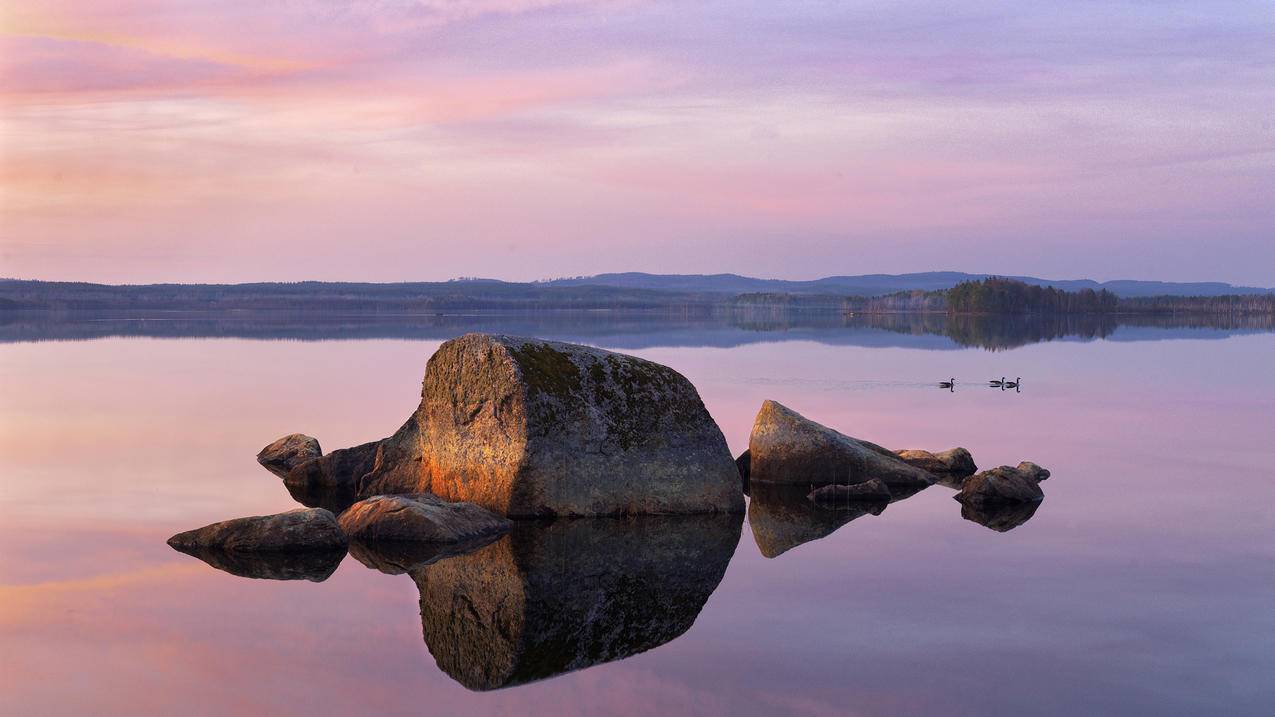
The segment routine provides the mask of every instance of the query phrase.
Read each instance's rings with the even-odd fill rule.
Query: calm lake
[[[1041,714],[1270,715],[1275,707],[1275,335],[1265,326],[992,321],[955,323],[923,318],[714,321],[594,316],[305,317],[199,316],[8,317],[0,324],[0,712],[7,715],[334,714],[627,714],[980,715]],[[282,434],[307,432],[329,450],[389,436],[417,406],[425,361],[443,340],[473,329],[590,343],[668,364],[691,380],[738,455],[763,399],[774,399],[827,426],[893,448],[969,448],[981,469],[1032,460],[1053,471],[1039,509],[1005,533],[963,518],[952,489],[937,484],[872,516],[816,509],[800,500],[754,492],[747,519],[567,520],[518,532],[404,575],[392,559],[350,555],[323,581],[242,578],[168,548],[169,535],[216,521],[295,508],[281,481],[256,464],[256,451]],[[509,620],[494,627],[475,618],[474,600],[494,602]],[[1018,393],[986,387],[1001,376],[1023,378]],[[936,387],[953,376],[955,392]]]

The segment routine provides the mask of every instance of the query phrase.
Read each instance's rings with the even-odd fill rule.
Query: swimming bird
[[[942,388],[953,389],[955,384],[955,379],[950,377],[949,381],[943,382],[939,382],[939,387]]]
[[[1004,382],[1003,385],[1004,388],[1013,388],[1017,389],[1020,385],[1021,377],[1016,377],[1015,381],[1011,382]]]
[[[1003,377],[999,380],[989,380],[989,386],[994,387],[1003,387],[1005,382]]]

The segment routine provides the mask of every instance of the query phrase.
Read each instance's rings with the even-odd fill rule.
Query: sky
[[[937,270],[1029,274],[1053,278],[1208,280],[1275,287],[1275,2],[849,2],[644,2],[640,0],[381,0],[344,4],[313,0],[0,1],[0,276],[109,282],[302,280],[426,281],[469,275],[521,280],[621,271],[742,274],[785,278]]]

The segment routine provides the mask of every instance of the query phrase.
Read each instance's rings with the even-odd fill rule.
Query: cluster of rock
[[[782,486],[802,488],[808,503],[841,509],[857,504],[856,515],[877,514],[886,505],[939,482],[960,489],[957,499],[975,516],[1008,505],[1039,503],[1042,497],[1038,484],[1049,472],[1029,463],[977,473],[971,453],[960,447],[937,453],[920,450],[893,451],[823,426],[776,402],[765,400],[755,420],[747,451],[736,460],[692,384],[674,370],[649,361],[590,347],[517,337],[471,334],[444,343],[428,361],[418,407],[397,432],[382,440],[324,453],[317,439],[301,434],[286,435],[265,447],[256,457],[307,509],[227,521],[173,536],[171,546],[244,571],[243,555],[287,555],[301,552],[342,554],[353,543],[423,544],[430,547],[395,550],[385,565],[421,564],[454,550],[442,546],[475,545],[511,529],[510,518],[743,513],[745,492],[754,492],[754,512],[766,510],[756,491],[792,497]],[[784,520],[771,520],[770,542],[778,553],[806,528],[786,529]],[[769,531],[766,515],[758,515],[753,530]],[[776,516],[793,516],[791,506],[774,510]],[[812,535],[828,526],[814,520]]]

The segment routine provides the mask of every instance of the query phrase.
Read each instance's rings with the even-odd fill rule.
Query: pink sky
[[[956,9],[914,2],[822,3],[499,0],[375,2],[348,9],[313,0],[279,3],[167,0],[20,3],[1,0],[0,28],[0,276],[118,282],[332,279],[433,280],[473,274],[518,280],[609,271],[718,272],[796,278],[834,274],[951,269],[1067,277],[1217,280],[1275,287],[1275,6],[1265,2],[1179,3],[963,3]]]

